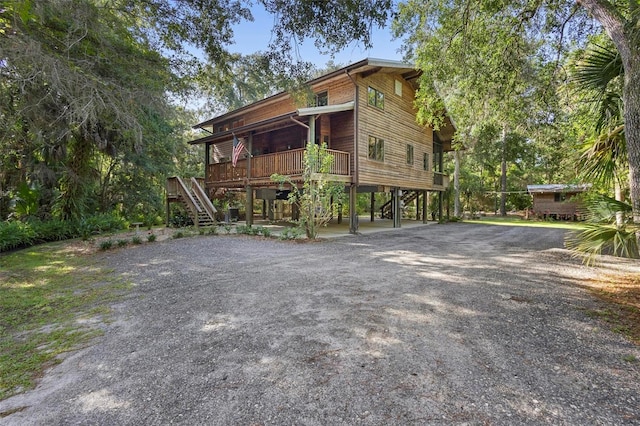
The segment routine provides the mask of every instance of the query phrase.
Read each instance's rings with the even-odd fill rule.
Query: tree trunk
[[[629,164],[629,180],[630,194],[633,211],[633,219],[635,224],[640,224],[640,48],[636,48],[636,54],[627,60],[622,62],[625,64],[625,81],[623,95],[625,127],[625,136],[626,140]]]
[[[507,215],[506,209],[507,187],[507,129],[505,124],[502,130],[502,141],[501,164],[501,183],[500,188],[501,192],[500,197],[500,215],[504,217]]]
[[[462,217],[460,209],[460,187],[459,183],[460,177],[460,154],[459,150],[455,150],[454,153],[454,217],[458,218]]]
[[[624,202],[624,195],[621,183],[619,174],[617,170],[614,170],[614,178],[613,176],[614,184],[614,192],[615,200],[620,202]],[[624,225],[624,215],[622,211],[616,211],[615,216],[616,214],[616,225],[619,229]]]

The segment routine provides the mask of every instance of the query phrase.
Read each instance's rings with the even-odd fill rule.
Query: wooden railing
[[[201,209],[186,186],[183,181],[180,177],[176,177],[177,185],[177,190],[178,194],[182,196],[194,216],[197,217]]]
[[[303,173],[304,165],[303,161],[305,149],[304,148],[257,156],[251,158],[251,179],[266,179],[275,173],[283,175],[294,176],[298,176]],[[207,177],[209,182],[218,182],[241,181],[247,178],[247,172],[246,159],[237,161],[236,167],[233,167],[231,162],[210,164],[208,170]],[[329,173],[337,175],[350,176],[350,153],[333,150],[327,150],[333,158],[333,161]]]
[[[197,179],[191,176],[191,188],[193,193],[199,201],[201,206],[202,206],[212,220],[215,220],[215,214],[217,210],[214,206]]]

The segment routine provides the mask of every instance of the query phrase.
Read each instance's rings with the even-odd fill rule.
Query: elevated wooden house
[[[577,195],[588,190],[591,185],[587,184],[545,184],[541,185],[528,185],[527,189],[533,198],[533,212],[537,217],[546,218],[553,218],[559,220],[580,220],[584,213],[584,209]]]
[[[442,172],[442,153],[450,150],[454,129],[450,121],[438,132],[417,123],[414,102],[419,72],[407,63],[375,59],[365,59],[307,82],[314,99],[307,105],[298,105],[289,93],[281,93],[195,125],[207,135],[190,143],[205,145],[205,192],[210,195],[221,189],[242,191],[246,194],[247,222],[252,224],[254,199],[263,199],[265,204],[284,197],[282,189],[269,178],[274,173],[291,176],[294,180],[301,177],[305,143],[326,143],[334,159],[331,172],[333,179],[344,183],[349,194],[349,214],[350,232],[357,232],[356,193],[371,193],[372,219],[374,209],[386,217],[394,218],[394,226],[400,226],[401,206],[415,202],[420,219],[427,221],[427,192],[441,193],[448,187],[448,178]],[[173,181],[168,192],[172,200],[184,199],[187,192],[195,194],[189,187],[178,190],[179,183]],[[232,161],[234,136],[243,142],[246,148],[234,166]],[[373,194],[378,192],[392,193],[389,203],[375,207]]]

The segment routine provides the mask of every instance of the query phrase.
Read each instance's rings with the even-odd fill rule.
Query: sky
[[[252,13],[254,17],[254,22],[244,22],[233,27],[234,31],[235,45],[230,46],[230,51],[245,54],[250,54],[259,51],[266,51],[271,38],[271,32],[274,17],[265,11],[259,3],[252,8]],[[335,53],[333,60],[335,64],[347,65],[369,57],[390,60],[402,60],[402,56],[398,51],[401,46],[401,41],[393,39],[389,28],[374,29],[373,40],[373,47],[367,50],[361,45],[353,44],[341,51]],[[330,55],[321,55],[313,44],[313,40],[306,40],[304,44],[299,46],[300,60],[313,63],[317,67],[322,68],[328,61],[332,59]]]

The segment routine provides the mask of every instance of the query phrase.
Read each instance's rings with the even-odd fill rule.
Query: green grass
[[[497,225],[516,226],[535,227],[554,228],[574,230],[581,230],[585,228],[581,222],[549,221],[531,220],[526,220],[519,217],[507,216],[508,217],[494,216],[488,216],[480,219],[472,220],[464,220],[464,223],[471,223],[482,224]]]
[[[59,362],[59,354],[87,345],[92,338],[100,334],[99,329],[86,325],[95,320],[108,321],[109,302],[113,301],[127,289],[128,285],[112,277],[109,270],[97,264],[94,258],[80,253],[67,243],[48,243],[0,256],[0,399],[4,399],[18,392],[32,388],[45,369]]]

